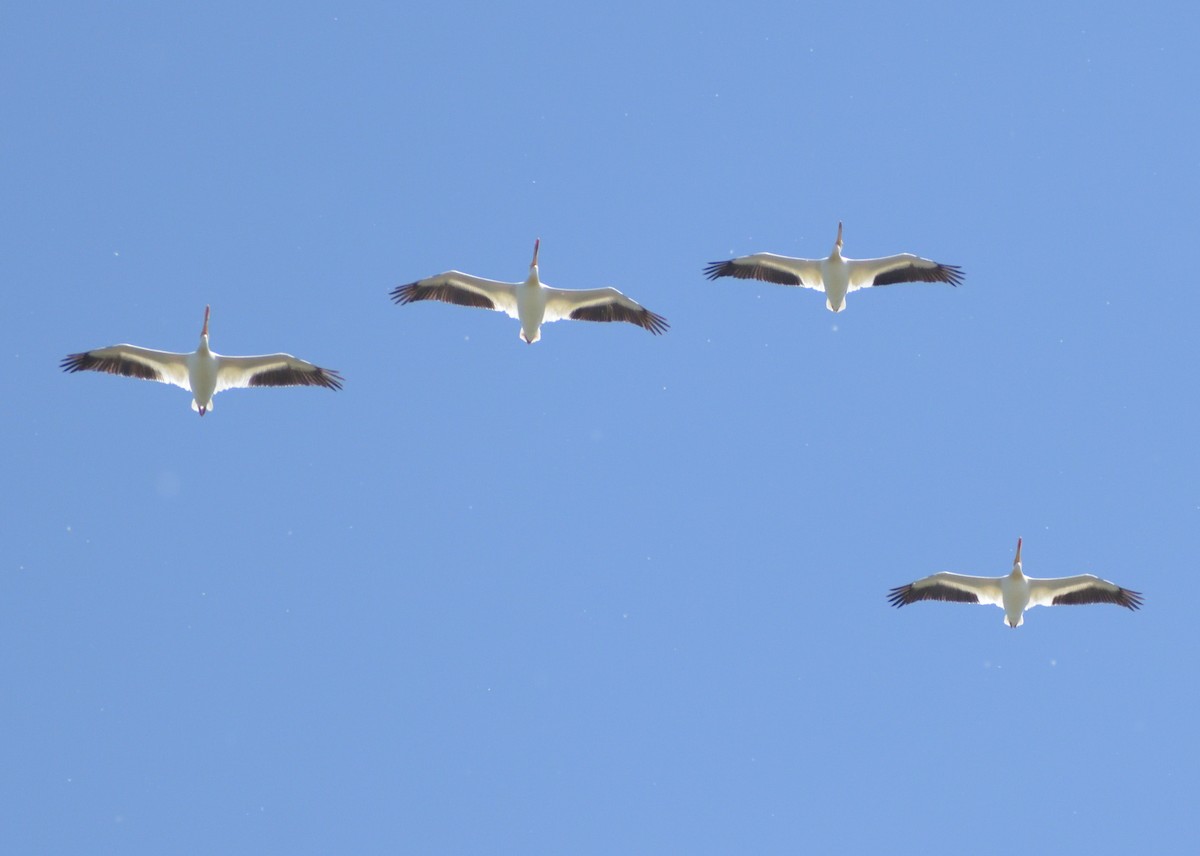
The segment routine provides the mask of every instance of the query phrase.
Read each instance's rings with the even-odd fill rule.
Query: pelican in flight
[[[842,257],[843,227],[839,220],[836,241],[829,257],[825,259],[800,259],[768,253],[758,253],[708,264],[703,273],[711,280],[726,276],[808,288],[825,292],[827,309],[836,313],[845,309],[845,294],[864,288],[907,282],[944,282],[956,287],[962,282],[963,273],[960,267],[942,264],[907,253],[872,259],[850,259]]]
[[[1021,557],[1022,542],[1019,537],[1011,573],[1003,577],[978,577],[945,572],[937,573],[909,584],[891,589],[888,598],[893,606],[898,607],[922,600],[934,600],[997,605],[1005,611],[1005,623],[1014,629],[1023,623],[1023,612],[1035,606],[1111,603],[1136,611],[1142,604],[1142,595],[1090,574],[1056,578],[1031,578],[1023,575]]]
[[[529,344],[539,341],[541,324],[566,319],[602,322],[620,321],[635,324],[656,335],[663,333],[670,327],[665,318],[646,309],[614,288],[579,290],[558,289],[540,283],[538,269],[539,238],[535,243],[528,279],[520,283],[510,283],[481,278],[452,270],[395,288],[389,293],[394,302],[401,305],[423,300],[436,300],[453,304],[496,310],[521,321],[520,337]]]
[[[202,416],[212,409],[212,398],[217,393],[230,388],[298,386],[318,386],[336,390],[342,388],[342,378],[337,371],[325,369],[285,353],[256,356],[222,356],[210,350],[208,328],[210,307],[206,306],[198,350],[187,354],[155,350],[122,344],[69,355],[60,362],[64,371],[71,372],[90,370],[172,384],[188,390],[193,396],[191,407]]]

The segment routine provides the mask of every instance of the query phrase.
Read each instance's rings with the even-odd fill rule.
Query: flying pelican
[[[521,322],[520,337],[529,344],[539,341],[541,324],[566,319],[602,322],[620,321],[635,324],[656,335],[663,333],[670,327],[665,318],[646,309],[614,288],[567,290],[550,287],[539,282],[538,255],[540,239],[536,239],[528,278],[523,283],[507,283],[473,276],[453,270],[395,288],[389,293],[394,302],[401,305],[423,300],[436,300],[452,304],[498,310]]]
[[[1005,623],[1014,629],[1022,624],[1024,611],[1035,606],[1111,603],[1136,611],[1142,604],[1142,595],[1089,574],[1058,578],[1031,578],[1023,575],[1021,559],[1022,542],[1019,537],[1011,574],[1003,577],[978,577],[945,572],[937,573],[909,584],[891,589],[888,598],[892,605],[898,607],[921,600],[934,600],[998,605],[1005,610]]]
[[[222,356],[210,350],[208,328],[210,307],[206,306],[198,350],[188,354],[154,350],[122,344],[69,355],[61,361],[61,367],[68,372],[90,370],[168,383],[184,388],[193,394],[192,409],[202,416],[213,407],[212,397],[225,389],[267,386],[319,386],[335,390],[342,388],[342,379],[339,372],[322,368],[285,353],[256,356]]]
[[[825,292],[827,308],[836,313],[845,309],[845,294],[864,288],[906,282],[944,282],[957,287],[963,280],[961,267],[942,264],[908,253],[873,259],[848,259],[841,256],[843,227],[839,220],[836,241],[829,258],[820,260],[795,258],[767,253],[760,253],[709,263],[704,272],[709,280],[727,276],[744,279],[753,279],[786,285],[799,286]]]

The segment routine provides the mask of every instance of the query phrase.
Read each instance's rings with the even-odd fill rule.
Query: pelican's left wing
[[[547,296],[544,322],[568,319],[602,322],[627,322],[639,326],[656,335],[663,333],[668,329],[669,325],[665,318],[643,307],[614,288],[605,288],[585,290],[567,290],[545,287]]]
[[[863,288],[909,282],[943,282],[957,287],[963,280],[963,272],[959,266],[941,264],[909,253],[905,253],[882,258],[872,259],[845,260],[850,270],[849,292]]]
[[[1142,604],[1142,595],[1138,592],[1126,589],[1093,575],[1087,574],[1061,578],[1049,578],[1045,579],[1027,578],[1030,585],[1030,606],[1041,605],[1067,605],[1101,603],[1111,603],[1136,611]]]
[[[888,594],[889,604],[898,607],[922,600],[932,600],[1001,605],[1002,601],[1001,578],[969,576],[947,572],[940,572],[906,585],[893,588]]]
[[[221,356],[214,393],[233,388],[300,386],[317,386],[335,390],[341,389],[343,380],[338,371],[325,369],[285,353],[267,355],[231,357]]]

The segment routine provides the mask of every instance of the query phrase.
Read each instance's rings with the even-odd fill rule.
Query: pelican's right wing
[[[922,600],[933,600],[998,605],[1002,604],[1001,578],[969,576],[947,572],[940,572],[906,585],[891,589],[888,596],[891,605],[898,607]]]
[[[61,366],[66,372],[96,371],[172,384],[190,391],[189,373],[186,354],[148,349],[126,344],[121,344],[69,355],[61,361]]]
[[[518,318],[517,284],[502,282],[473,276],[457,271],[449,271],[408,284],[396,287],[390,293],[392,300],[400,305],[423,300],[434,300],[459,305],[490,309],[503,312],[513,318]]]
[[[704,269],[705,276],[711,280],[721,277],[759,280],[778,284],[803,287],[820,291],[825,291],[820,261],[788,257],[769,253],[758,253],[723,261],[710,262]]]

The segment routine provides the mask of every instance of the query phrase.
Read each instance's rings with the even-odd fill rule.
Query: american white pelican
[[[827,293],[826,307],[835,313],[844,310],[846,294],[864,288],[906,282],[944,282],[957,287],[963,280],[961,267],[942,264],[908,253],[873,259],[849,259],[842,256],[842,224],[839,220],[837,238],[830,256],[825,259],[801,259],[766,253],[759,253],[711,263],[703,271],[710,280],[727,276],[809,288]]]
[[[566,319],[605,322],[621,321],[637,325],[656,335],[664,332],[670,327],[663,317],[646,309],[614,288],[579,290],[563,290],[541,284],[538,272],[539,238],[535,245],[528,278],[523,283],[508,283],[473,276],[453,270],[394,288],[390,293],[393,300],[401,305],[423,300],[436,300],[453,304],[497,310],[521,321],[521,339],[530,344],[539,341],[541,324]]]
[[[322,368],[285,353],[256,356],[222,356],[209,349],[208,327],[210,307],[206,306],[198,350],[187,354],[155,350],[122,344],[69,355],[60,364],[67,373],[90,370],[168,383],[184,388],[193,394],[192,408],[202,416],[212,408],[212,398],[217,393],[230,388],[298,386],[319,386],[335,390],[342,388],[342,379],[339,372]]]
[[[998,605],[1005,610],[1005,623],[1014,629],[1023,623],[1023,612],[1035,606],[1111,603],[1136,611],[1143,603],[1140,592],[1128,590],[1090,574],[1058,578],[1029,578],[1022,573],[1021,540],[1019,537],[1012,572],[1006,577],[975,577],[946,572],[937,573],[909,584],[891,589],[888,597],[891,605],[898,607],[921,600],[934,600]]]

